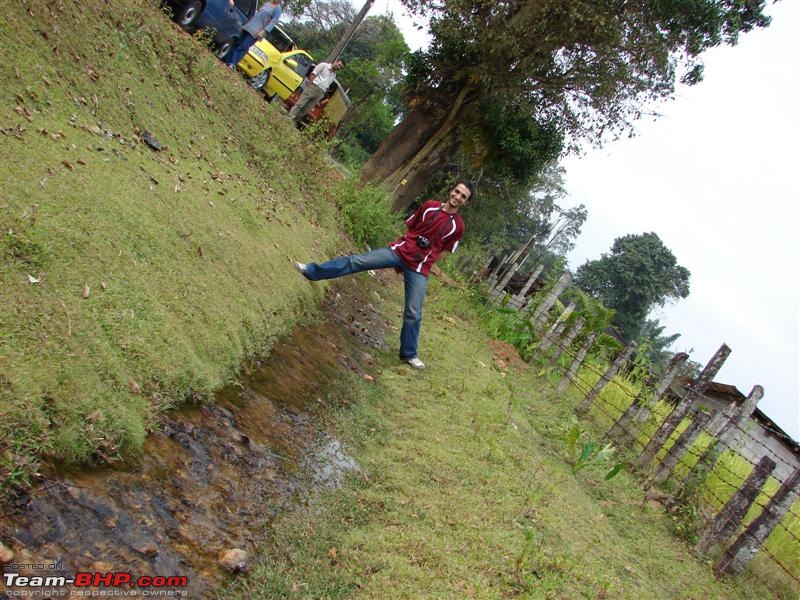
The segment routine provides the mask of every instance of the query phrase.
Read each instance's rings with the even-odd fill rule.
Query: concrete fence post
[[[732,575],[740,573],[761,547],[773,529],[784,517],[793,503],[797,499],[800,486],[800,467],[798,467],[783,483],[761,512],[738,537],[727,550],[715,566],[715,574],[726,573]]]
[[[544,265],[540,264],[529,276],[520,292],[513,299],[521,306],[525,303],[525,298],[529,291],[532,286],[541,274],[544,269]]]
[[[545,352],[553,345],[555,341],[563,332],[566,327],[566,321],[575,309],[577,305],[573,302],[570,302],[563,312],[557,317],[547,332],[539,342],[537,346],[540,352]]]
[[[637,395],[629,407],[623,413],[608,433],[607,435],[613,436],[618,438],[624,435],[628,435],[633,421],[641,421],[641,414],[647,405],[648,399],[654,404],[659,401],[678,374],[683,369],[688,358],[688,354],[681,352],[673,355],[662,377],[650,395],[646,390]]]
[[[504,288],[513,275],[521,266],[525,259],[517,263],[518,259],[525,253],[534,241],[535,236],[531,236],[528,240],[506,258],[503,263],[509,265],[508,269],[501,275],[501,268],[498,268],[496,275],[492,283],[493,293],[496,289],[497,295],[501,295]],[[492,297],[495,297],[494,292]],[[499,279],[500,283],[497,283]]]
[[[666,418],[647,445],[635,463],[641,466],[649,464],[686,415],[693,411],[699,400],[732,351],[724,342],[702,371],[684,398]]]
[[[736,428],[741,427],[744,421],[751,416],[764,393],[763,386],[755,385],[740,407],[728,415],[719,432],[713,441],[690,471],[688,475],[684,480],[675,498],[685,498],[689,496],[714,468],[725,449],[731,447],[735,437]]]
[[[584,341],[564,376],[560,381],[556,389],[558,394],[563,394],[570,383],[576,380],[577,373],[588,353],[597,336],[596,332],[590,332]]]
[[[727,541],[736,531],[760,492],[769,476],[775,468],[776,464],[770,457],[764,456],[753,468],[743,484],[730,498],[705,530],[694,548],[695,554],[706,555],[714,545]]]
[[[571,276],[568,272],[561,275],[554,285],[542,301],[536,308],[531,318],[531,322],[535,331],[541,331],[546,320],[547,314],[549,310],[556,302],[561,293],[567,288],[571,280]]]
[[[546,334],[542,338],[536,346],[540,353],[545,354],[554,343],[555,340],[562,335],[566,326],[566,322],[562,321],[556,320]]]
[[[494,288],[502,272],[504,267],[510,256],[511,255],[506,255],[497,266],[489,275],[487,279],[487,284],[488,282],[490,288]]]
[[[558,341],[555,345],[556,349],[554,354],[549,361],[548,366],[553,366],[563,353],[570,347],[585,325],[586,321],[583,316],[579,316],[573,325],[562,340]]]
[[[679,437],[664,457],[656,471],[651,482],[655,485],[664,482],[670,475],[678,463],[685,455],[692,444],[697,438],[711,417],[710,413],[703,411],[696,411],[693,420]]]
[[[513,276],[521,267],[522,263],[512,264],[501,279],[492,289],[490,295],[490,304],[495,304],[504,294],[504,289]]]
[[[590,391],[582,402],[575,408],[576,412],[583,413],[587,412],[591,404],[598,395],[602,389],[619,371],[623,365],[630,357],[638,345],[635,341],[631,341],[616,358]]]
[[[470,277],[469,282],[471,284],[476,283],[479,279],[481,274],[485,272],[489,269],[491,264],[494,259],[494,251],[489,251],[485,260],[481,267]]]

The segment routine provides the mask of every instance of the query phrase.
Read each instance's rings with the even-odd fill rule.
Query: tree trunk
[[[451,138],[435,149],[423,159],[418,160],[414,159],[405,174],[396,184],[392,185],[392,180],[387,180],[388,185],[394,190],[392,205],[392,209],[398,211],[405,211],[424,191],[432,177],[439,171],[446,166],[456,151],[461,142],[457,139]],[[441,201],[447,198],[440,198]]]
[[[362,181],[378,183],[393,194],[392,207],[396,210],[405,210],[422,191],[432,176],[445,166],[458,147],[459,143],[457,128],[463,111],[474,98],[474,89],[467,84],[454,94],[451,102],[425,102],[412,110],[410,114],[390,132],[362,169]]]

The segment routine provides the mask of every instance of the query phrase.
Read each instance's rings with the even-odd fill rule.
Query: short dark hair
[[[475,186],[470,180],[462,179],[458,179],[453,186],[453,188],[457,187],[459,184],[464,185],[468,189],[470,193],[469,200],[473,199],[475,192]]]

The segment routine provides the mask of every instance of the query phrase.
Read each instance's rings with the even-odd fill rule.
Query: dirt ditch
[[[240,550],[250,555],[269,539],[269,524],[276,514],[302,505],[319,486],[338,486],[346,472],[359,469],[337,440],[331,437],[318,422],[316,407],[350,371],[369,379],[376,368],[370,352],[385,348],[383,340],[387,326],[370,301],[378,299],[361,284],[347,279],[329,290],[324,301],[321,323],[298,327],[264,359],[246,367],[244,379],[220,391],[212,403],[166,414],[159,430],[150,436],[141,459],[133,466],[51,473],[17,508],[0,519],[0,539],[14,555],[4,570],[27,576],[74,576],[76,572],[127,572],[134,576],[186,576],[189,586],[177,594],[193,598],[206,597],[229,573],[249,563]],[[118,589],[126,595],[146,595],[147,589]],[[4,588],[5,580],[0,587],[8,595],[19,595],[17,587]],[[151,587],[149,595],[166,592]],[[69,587],[52,589],[68,593]]]

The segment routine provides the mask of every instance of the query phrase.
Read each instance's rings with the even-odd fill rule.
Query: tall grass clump
[[[392,211],[387,195],[376,187],[371,185],[359,186],[353,178],[341,183],[335,190],[335,194],[342,218],[342,225],[359,248],[368,243],[371,247],[378,247],[386,244],[396,238],[402,230],[401,215]]]
[[[484,326],[492,337],[506,342],[514,346],[522,359],[528,361],[532,356],[535,339],[533,330],[528,320],[522,317],[518,311],[502,306],[494,308],[487,307],[483,316]]]

